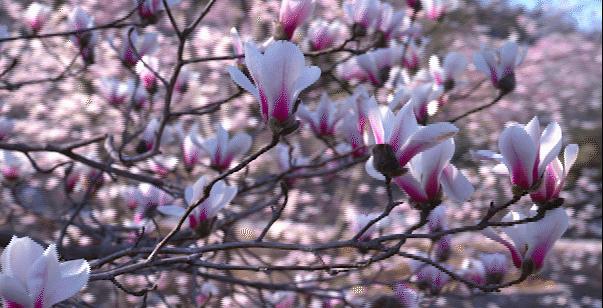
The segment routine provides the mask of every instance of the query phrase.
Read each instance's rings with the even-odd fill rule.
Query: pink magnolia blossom
[[[440,202],[443,194],[454,201],[461,203],[467,200],[474,193],[474,188],[461,172],[453,165],[450,162],[454,154],[455,147],[453,139],[451,138],[435,146],[416,155],[409,163],[410,173],[394,178],[394,182],[408,194],[412,201],[419,203]]]
[[[137,7],[137,11],[140,18],[150,23],[155,23],[158,18],[158,14],[165,9],[164,5],[162,0],[133,0]],[[168,7],[171,7],[178,4],[182,0],[166,0]]]
[[[535,191],[530,194],[532,201],[540,204],[552,201],[558,198],[560,193],[564,186],[566,178],[570,169],[575,162],[577,158],[579,147],[575,144],[566,145],[564,152],[564,161],[563,165],[558,158],[554,158],[545,168],[541,184]]]
[[[320,19],[311,22],[308,31],[308,38],[310,45],[311,49],[316,51],[325,49],[333,46],[335,42],[340,35],[342,31],[343,25],[338,21],[327,22],[327,21]]]
[[[291,39],[296,29],[305,23],[309,19],[310,19],[315,7],[315,0],[282,0],[280,8],[279,19],[280,24],[285,34],[287,39]]]
[[[378,26],[379,19],[380,15],[380,10],[381,2],[377,0],[349,0],[343,4],[343,8],[347,18],[352,24],[357,24],[368,30],[369,29],[373,29]]]
[[[170,173],[174,171],[178,163],[178,158],[174,157],[160,156],[155,156],[148,160],[148,165],[150,170],[160,177],[167,177]]]
[[[87,261],[82,259],[60,262],[55,244],[51,244],[44,250],[42,246],[27,237],[20,238],[13,236],[10,242],[1,255],[2,272],[0,272],[0,295],[4,300],[4,307],[19,308],[48,308],[71,297],[85,287],[88,281],[90,273],[90,267]]]
[[[426,17],[432,20],[439,20],[445,15],[456,9],[459,5],[458,0],[421,0],[422,6],[426,14]]]
[[[287,41],[275,41],[267,47],[265,52],[261,53],[253,43],[245,43],[245,62],[254,83],[249,80],[241,71],[234,67],[229,67],[228,71],[232,79],[240,86],[252,94],[260,103],[260,107],[263,119],[267,122],[273,119],[280,124],[284,124],[290,117],[300,92],[316,82],[320,76],[320,69],[315,66],[306,66],[302,51],[294,44]]]
[[[136,65],[140,58],[153,52],[158,48],[157,40],[158,36],[157,33],[146,33],[141,36],[139,35],[137,30],[133,30],[129,36],[130,29],[124,29],[122,36],[122,46],[118,56],[124,64],[130,67]]]
[[[195,298],[196,303],[198,306],[202,306],[206,304],[211,298],[218,295],[219,291],[217,287],[211,282],[206,282],[201,285],[199,292]]]
[[[537,189],[541,179],[547,167],[558,155],[561,149],[562,144],[562,134],[560,126],[555,122],[551,122],[541,134],[540,123],[537,117],[534,117],[528,124],[524,125],[512,123],[504,129],[499,138],[499,147],[501,155],[488,151],[479,151],[474,153],[481,158],[495,160],[504,163],[511,176],[511,183],[520,189],[533,191],[532,190]]]
[[[453,136],[458,132],[458,128],[449,123],[436,123],[425,126],[418,125],[413,111],[408,103],[399,111],[395,114],[387,107],[380,108],[372,97],[371,102],[372,106],[369,112],[369,120],[375,140],[375,144],[386,144],[390,146],[400,167],[405,167],[409,161],[419,153],[429,149],[437,145]],[[378,179],[384,179],[384,176],[379,174],[373,166],[373,156],[366,163],[367,172],[372,176]]]
[[[381,213],[374,212],[376,213],[357,213],[351,218],[353,219],[352,224],[352,230],[355,235],[362,230],[368,223],[378,217]],[[370,226],[361,236],[358,240],[369,240],[374,232],[381,228],[388,223],[383,219]]]
[[[509,268],[509,265],[507,260],[507,256],[501,253],[484,253],[479,256],[479,259],[483,264],[486,276],[486,280],[487,284],[498,284],[502,282]]]
[[[199,204],[188,217],[187,223],[190,228],[194,229],[198,228],[200,224],[208,221],[217,216],[218,212],[233,200],[237,193],[237,187],[227,185],[222,181],[218,181],[211,189],[209,197]],[[193,185],[186,187],[184,198],[187,206],[191,206],[197,203],[203,197],[205,188],[209,183],[208,177],[202,175]],[[179,206],[173,205],[166,205],[157,209],[164,214],[179,217],[185,214],[185,209]]]
[[[160,121],[156,118],[152,118],[148,123],[142,133],[140,146],[139,152],[142,153],[150,150],[154,148],[155,139],[160,127]]]
[[[424,47],[424,45],[417,45],[413,39],[407,46],[407,51],[406,51],[404,59],[402,59],[402,63],[404,67],[412,72],[416,72],[419,68],[422,55]]]
[[[184,138],[182,142],[182,156],[184,165],[187,170],[191,170],[199,161],[201,157],[202,152],[201,147],[197,145],[194,141],[194,139],[198,138],[198,125],[194,124],[189,131],[189,132]]]
[[[481,51],[474,54],[474,66],[488,76],[495,87],[505,92],[511,92],[515,87],[515,68],[523,62],[527,51],[527,47],[520,47],[516,42],[508,41],[497,50],[482,47]]]
[[[98,41],[98,33],[94,31],[89,31],[87,32],[83,32],[77,33],[71,36],[71,40],[78,49],[84,62],[90,64],[94,62],[94,48]],[[86,11],[79,7],[75,7],[69,15],[69,28],[73,31],[80,31],[94,27],[94,18],[89,15]]]
[[[405,12],[402,10],[394,10],[392,6],[388,3],[381,3],[380,16],[378,28],[383,33],[385,41],[392,39],[398,38],[402,35]]]
[[[216,132],[215,136],[203,140],[200,136],[195,134],[191,135],[192,141],[210,157],[210,162],[211,166],[221,171],[229,168],[234,159],[243,155],[248,152],[252,144],[252,137],[243,132],[238,133],[230,137],[228,133],[220,123],[215,128]]]
[[[315,111],[311,111],[303,104],[300,105],[298,113],[298,117],[310,125],[311,128],[316,135],[323,136],[329,136],[334,134],[336,126],[341,119],[345,116],[345,110],[330,99],[326,93],[323,93],[318,106]]]
[[[450,281],[450,276],[437,268],[431,265],[426,265],[419,270],[415,275],[416,280],[418,285],[423,289],[430,290],[432,294],[436,294],[440,292],[443,287]]]
[[[352,147],[352,157],[360,157],[366,153],[366,148],[364,135],[368,122],[368,116],[370,105],[368,92],[364,86],[360,85],[355,89],[353,93],[346,101],[350,112],[341,121],[337,131],[341,133],[346,141]]]
[[[173,197],[164,191],[148,183],[142,183],[135,187],[128,187],[121,193],[128,207],[135,210],[134,217],[134,223],[141,224],[146,219],[154,216],[156,210],[162,212],[161,208],[169,205],[173,201]]]
[[[486,275],[486,270],[484,264],[480,260],[474,259],[464,259],[461,265],[461,273],[462,277],[469,281],[470,281],[477,285],[483,286],[487,284]]]
[[[406,283],[398,283],[395,285],[394,292],[396,297],[400,303],[404,308],[420,308],[421,296],[419,292]]]
[[[99,86],[99,91],[106,100],[110,105],[117,106],[121,105],[129,99],[129,97],[132,93],[133,89],[133,83],[120,82],[118,79],[105,77],[101,79]]]
[[[144,88],[147,92],[152,94],[157,91],[157,87],[158,79],[155,73],[159,72],[159,58],[147,55],[146,55],[142,57],[142,60],[138,61],[135,67],[135,69],[139,77],[141,83]]]
[[[563,208],[556,208],[546,212],[543,218],[537,221],[501,228],[512,240],[512,244],[507,241],[490,228],[483,230],[484,234],[490,238],[502,244],[508,248],[510,252],[515,266],[519,268],[528,264],[528,269],[537,272],[543,267],[545,259],[548,253],[552,248],[554,244],[565,232],[569,226],[569,218]],[[535,206],[529,210],[519,211],[510,211],[502,220],[508,222],[522,220],[536,215],[538,208]]]
[[[31,32],[36,33],[41,30],[48,20],[52,11],[51,7],[37,2],[32,2],[27,8],[25,12],[23,17],[25,23],[27,27]]]
[[[291,308],[295,307],[295,303],[296,295],[294,292],[288,291],[277,291],[271,296],[270,301],[274,306],[276,308]]]
[[[27,163],[21,153],[16,153],[6,150],[2,150],[0,153],[0,173],[5,180],[13,181],[23,177],[23,168]]]
[[[184,66],[178,76],[174,85],[174,91],[182,95],[183,94],[187,92],[190,87],[191,82],[195,81],[199,78],[199,74],[195,72],[193,72],[185,67]]]
[[[443,87],[445,91],[451,90],[466,68],[468,64],[468,61],[465,56],[457,52],[449,52],[446,56],[442,65],[440,63],[438,56],[432,56],[429,61],[429,66],[430,74],[434,83],[438,86]]]
[[[410,103],[412,104],[414,113],[419,123],[426,123],[429,117],[434,115],[438,111],[439,107],[438,102],[439,98],[442,94],[443,89],[439,87],[434,87],[434,84],[428,83],[417,86],[411,90],[410,99]]]
[[[4,116],[0,116],[0,141],[2,141],[6,140],[12,136],[14,129],[14,120],[10,118]]]

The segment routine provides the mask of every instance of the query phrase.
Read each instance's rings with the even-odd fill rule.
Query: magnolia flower
[[[241,71],[234,67],[229,67],[228,71],[232,79],[240,86],[252,94],[260,103],[260,108],[264,121],[272,120],[281,125],[287,122],[294,110],[294,106],[301,91],[305,89],[318,80],[322,71],[316,66],[306,66],[303,54],[297,46],[287,41],[275,41],[267,47],[266,51],[262,53],[251,43],[245,43],[245,62],[254,83],[253,85]]]
[[[466,201],[473,194],[474,189],[470,182],[464,176],[450,161],[454,154],[455,149],[454,140],[451,138],[423,152],[418,154],[411,160],[409,165],[410,173],[394,178],[394,182],[407,193],[411,200],[417,203],[433,203],[438,204],[441,200],[443,192],[449,198],[456,202],[461,203]],[[438,209],[443,207],[438,207],[433,213]]]
[[[315,134],[321,136],[327,136],[335,134],[335,128],[338,123],[345,115],[345,110],[335,104],[335,102],[331,101],[327,93],[323,93],[318,106],[315,111],[309,111],[305,105],[301,104],[299,108],[298,117],[309,124]]]
[[[426,289],[430,290],[432,294],[437,294],[450,280],[450,276],[432,265],[428,265],[423,267],[415,274],[415,278],[419,287],[422,289]]]
[[[392,6],[388,3],[382,3],[381,6],[379,24],[378,28],[383,34],[385,40],[389,40],[392,38],[396,38],[401,36],[402,32],[402,27],[405,15],[404,10],[395,11]]]
[[[192,229],[198,229],[203,224],[210,223],[213,218],[217,216],[218,212],[233,200],[237,193],[237,188],[234,186],[228,186],[222,181],[217,181],[212,187],[209,196],[192,211],[188,217],[188,226]],[[193,185],[186,187],[184,199],[188,207],[196,205],[204,195],[204,191],[209,182],[207,176],[201,176]],[[175,205],[168,205],[157,209],[164,214],[179,217],[185,214],[185,209]]]
[[[23,176],[23,167],[26,162],[25,162],[20,153],[19,156],[14,153],[10,151],[2,150],[0,153],[0,173],[4,179],[11,181],[18,179]]]
[[[155,210],[162,212],[161,208],[169,205],[173,201],[173,197],[164,191],[148,183],[142,183],[135,187],[128,187],[122,192],[122,196],[126,202],[127,206],[135,211],[134,216],[134,222],[140,224],[146,218],[153,217],[155,214]]]
[[[343,8],[347,18],[352,24],[356,24],[361,26],[366,29],[371,29],[378,26],[380,11],[380,2],[377,0],[351,0],[343,4]]]
[[[410,286],[406,283],[397,283],[394,289],[394,292],[396,297],[400,303],[404,308],[418,308],[421,301],[421,297],[419,292]]]
[[[487,253],[479,255],[479,259],[483,265],[486,277],[486,284],[498,284],[502,282],[508,270],[508,263],[507,258],[504,254],[500,253]]]
[[[497,50],[482,47],[481,51],[474,54],[474,66],[488,76],[495,87],[506,93],[512,91],[515,87],[515,68],[521,64],[525,57],[527,50],[525,47],[519,47],[516,42],[508,41]]]
[[[435,89],[432,84],[428,83],[429,84],[423,84],[412,89],[410,96],[410,101],[413,107],[414,112],[418,122],[421,123],[426,123],[429,116],[433,116],[439,109],[439,105],[438,100],[442,93],[442,88],[436,87]]]
[[[158,79],[156,74],[159,69],[159,58],[146,55],[136,64],[135,69],[139,77],[140,82],[146,91],[151,94],[157,92],[157,87]]]
[[[185,67],[184,66],[178,76],[174,85],[174,89],[177,93],[182,94],[186,93],[190,87],[191,80],[192,81],[197,80],[199,76],[199,74],[191,71]]]
[[[330,23],[324,20],[320,19],[311,22],[308,31],[308,37],[310,44],[311,49],[316,51],[325,49],[333,46],[335,41],[342,31],[342,24],[338,21],[334,21]]]
[[[543,267],[545,259],[548,253],[552,248],[554,244],[563,234],[567,229],[569,225],[569,218],[563,208],[555,208],[546,212],[543,218],[537,221],[514,225],[500,229],[511,238],[513,245],[504,239],[491,228],[486,229],[482,232],[490,238],[504,245],[509,249],[514,265],[518,268],[522,267],[529,272],[537,272]],[[536,215],[538,210],[538,206],[534,206],[528,211],[511,211],[504,217],[502,221],[509,222],[522,220]]]
[[[135,109],[139,109],[144,108],[151,105],[152,103],[152,99],[149,95],[146,89],[142,86],[138,86],[137,88],[134,80],[130,80],[128,84],[130,91],[133,91],[134,95],[132,103]]]
[[[80,32],[71,36],[71,40],[78,49],[85,63],[90,64],[94,62],[94,47],[98,40],[98,33],[95,31],[89,31],[85,32]],[[69,15],[69,28],[73,31],[80,31],[94,27],[94,18],[89,15],[86,11],[79,7],[75,7]]]
[[[438,20],[442,18],[445,14],[449,13],[457,8],[459,4],[457,0],[421,0],[422,6],[426,13],[427,18],[434,20]]]
[[[40,31],[48,20],[52,11],[51,7],[37,2],[32,2],[27,8],[24,14],[24,20],[27,26],[30,31],[35,33]]]
[[[219,291],[217,287],[211,282],[206,282],[201,285],[199,292],[195,298],[196,304],[200,307],[207,303],[212,297],[217,296],[217,295]]]
[[[575,162],[577,158],[579,147],[575,144],[566,145],[564,152],[564,161],[563,165],[558,158],[554,158],[545,168],[541,184],[535,191],[530,194],[532,201],[540,204],[552,201],[558,198],[560,193],[564,186],[566,178],[570,169]]]
[[[432,233],[443,231],[448,229],[448,223],[446,213],[446,209],[447,209],[444,205],[440,205],[431,211],[428,217],[428,224],[429,232]],[[435,259],[442,262],[447,260],[451,254],[452,246],[452,235],[445,235],[435,241],[433,245],[434,245],[433,254],[434,252]]]
[[[133,84],[131,83],[120,82],[120,81],[114,78],[103,77],[100,81],[99,89],[101,94],[106,100],[109,104],[114,106],[118,106],[124,103],[128,98],[131,94],[133,90]]]
[[[360,67],[365,72],[365,76],[360,76],[359,80],[368,79],[373,85],[377,86],[381,85],[388,75],[388,69],[400,62],[402,54],[402,49],[395,46],[388,48],[382,48],[374,50],[358,56],[356,58],[357,63]]]
[[[2,272],[0,272],[0,295],[4,300],[4,307],[25,307],[48,308],[69,298],[85,287],[89,279],[90,269],[88,262],[82,259],[60,262],[55,244],[49,245],[46,250],[28,237],[21,238],[13,236],[10,242],[1,255]]]
[[[470,281],[477,285],[481,286],[486,284],[486,271],[484,266],[480,260],[472,259],[464,259],[461,265],[461,273],[462,277],[469,281]]]
[[[539,119],[535,116],[528,124],[524,125],[513,123],[504,129],[499,138],[499,147],[501,154],[488,151],[479,151],[474,153],[482,159],[489,159],[504,163],[511,176],[511,181],[518,189],[531,191],[538,188],[541,179],[547,167],[558,155],[561,149],[562,135],[560,126],[555,122],[550,122],[541,135]]]
[[[385,146],[376,147],[381,153],[375,154],[376,150],[373,150],[373,155],[366,163],[367,172],[377,179],[385,180],[385,175],[393,177],[402,175],[403,169],[409,161],[419,153],[429,149],[448,139],[456,134],[458,130],[455,126],[449,123],[436,123],[425,126],[418,126],[415,116],[408,103],[399,111],[395,114],[387,107],[380,108],[372,97],[371,102],[372,106],[369,112],[369,120],[375,140],[376,144]]]
[[[247,133],[241,132],[236,134],[230,138],[228,133],[220,123],[215,126],[216,131],[216,135],[207,139],[201,139],[200,135],[193,134],[191,136],[194,143],[209,155],[211,166],[220,171],[227,169],[235,158],[243,155],[249,151],[252,143],[252,138]]]
[[[4,116],[0,116],[0,141],[6,140],[7,139],[12,135],[14,128],[14,122],[15,121],[10,118]]]
[[[358,234],[366,226],[373,220],[378,217],[382,213],[356,213],[353,217],[352,228],[353,234]],[[375,231],[387,223],[382,219],[376,223],[370,226],[359,238],[359,240],[364,241],[369,240],[371,236]]]
[[[154,148],[155,139],[160,127],[160,121],[156,118],[152,118],[148,123],[142,133],[141,141],[137,149],[138,153],[143,153],[150,150]]]
[[[289,146],[278,143],[273,152],[272,152],[279,167],[280,171],[284,172],[288,171],[292,168],[307,165],[310,161],[310,159],[304,156],[301,152],[299,146],[292,146],[293,149],[291,151]]]
[[[133,0],[138,9],[137,10],[139,15],[141,19],[146,21],[150,23],[154,23],[157,22],[158,16],[159,13],[164,10],[163,0]],[[178,0],[167,0],[166,2],[169,7],[176,5],[181,2]]]
[[[150,170],[156,174],[161,177],[167,177],[170,172],[174,171],[178,163],[178,158],[174,157],[160,156],[155,156],[147,161]]]
[[[232,45],[232,49],[233,55],[238,56],[239,56],[236,61],[237,65],[241,66],[241,68],[244,63],[244,59],[242,57],[244,54],[244,47],[243,42],[236,28],[232,27],[230,30]]]
[[[314,10],[315,4],[315,0],[282,0],[281,3],[279,17],[279,22],[285,35],[283,38],[290,40],[293,36],[296,29],[308,20],[311,16]]]
[[[420,64],[420,60],[423,52],[423,45],[417,46],[414,40],[411,40],[409,44],[407,44],[407,50],[405,56],[402,60],[402,63],[405,68],[412,72],[416,72],[419,68]]]
[[[460,76],[466,68],[468,64],[468,62],[465,56],[456,52],[449,52],[446,56],[442,66],[438,57],[434,55],[429,59],[429,68],[431,76],[435,85],[443,87],[445,92],[451,90],[455,85]]]
[[[187,170],[192,170],[193,166],[198,163],[201,157],[201,148],[194,141],[198,136],[198,125],[195,123],[191,128],[188,133],[185,137],[182,142],[182,152],[184,165]]]
[[[157,33],[146,33],[140,37],[136,30],[125,29],[122,35],[122,47],[119,54],[119,58],[128,66],[133,66],[144,56],[151,53],[157,49],[157,40],[158,36]]]

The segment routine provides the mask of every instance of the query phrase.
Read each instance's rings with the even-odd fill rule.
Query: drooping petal
[[[440,181],[444,192],[446,196],[452,199],[457,202],[461,203],[466,201],[470,198],[474,191],[474,187],[462,173],[456,167],[449,163],[443,170],[442,177]]]
[[[576,144],[570,144],[565,147],[564,152],[564,163],[563,165],[564,169],[563,176],[565,177],[568,175],[569,171],[577,159],[579,150],[579,146]]]
[[[420,180],[427,195],[433,198],[436,197],[440,189],[440,179],[444,168],[449,162],[454,154],[455,148],[453,139],[449,138],[441,143],[429,149],[424,151],[420,154],[421,158],[421,163],[420,167],[421,171],[421,176]]]
[[[414,133],[407,140],[398,151],[397,155],[400,165],[403,166],[418,153],[428,149],[455,135],[458,131],[458,128],[449,123],[436,123],[426,126],[422,126]]]
[[[520,268],[522,263],[522,257],[519,250],[517,248],[517,242],[515,242],[515,246],[506,240],[502,238],[499,234],[494,231],[492,227],[487,228],[482,230],[482,234],[491,239],[505,246],[509,251],[511,255],[513,263],[515,267]]]
[[[561,150],[562,144],[562,132],[560,126],[556,122],[552,122],[544,130],[540,139],[540,143],[539,164],[538,168],[539,170],[539,175],[541,175],[548,164],[558,156]]]
[[[555,243],[565,232],[569,226],[569,219],[564,208],[557,208],[547,212],[542,220],[526,224],[529,226],[528,243],[528,250],[525,255],[525,259],[530,259],[534,264],[537,271],[543,266],[546,256]]]
[[[243,155],[248,152],[252,144],[252,140],[251,136],[243,132],[241,132],[236,134],[228,141],[227,150],[226,156],[229,158],[233,158],[237,156]]]
[[[157,207],[157,211],[165,215],[178,217],[182,216],[185,212],[185,210],[183,207],[175,205],[165,205]]]
[[[80,259],[78,260],[67,261],[58,264],[58,270],[60,274],[60,281],[46,286],[47,287],[44,291],[45,295],[45,303],[50,306],[63,301],[68,298],[74,295],[86,286],[90,273],[90,266],[85,260]]]
[[[258,100],[260,100],[259,92],[258,90],[251,82],[240,70],[235,67],[231,66],[230,65],[227,69],[227,70],[232,80],[238,85],[250,93]]]

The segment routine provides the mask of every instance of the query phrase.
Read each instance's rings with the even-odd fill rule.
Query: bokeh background
[[[424,306],[462,307],[601,307],[602,271],[601,265],[602,213],[601,205],[602,73],[601,1],[534,1],[530,0],[486,1],[466,0],[440,24],[422,20],[423,27],[432,33],[421,63],[425,66],[430,55],[444,56],[448,51],[458,51],[469,57],[483,45],[497,45],[509,37],[528,44],[527,58],[517,70],[517,88],[493,107],[459,121],[460,132],[454,163],[461,167],[477,190],[474,196],[463,205],[449,205],[451,225],[459,225],[476,220],[491,201],[504,202],[512,197],[507,177],[495,174],[488,164],[475,161],[468,152],[473,149],[497,150],[497,139],[505,123],[511,121],[525,123],[537,115],[543,124],[556,120],[563,129],[564,143],[580,144],[580,153],[562,196],[571,219],[570,228],[555,247],[546,267],[540,274],[499,294],[469,294],[466,290],[425,297]],[[107,105],[98,90],[100,77],[113,76],[122,79],[131,78],[118,61],[110,40],[121,36],[121,30],[102,31],[96,63],[82,72],[56,82],[45,82],[10,90],[0,90],[0,113],[16,120],[16,141],[36,143],[62,143],[103,133],[120,134],[121,111]],[[269,237],[285,241],[314,242],[349,233],[349,218],[356,212],[373,212],[382,208],[386,190],[367,176],[361,164],[331,177],[302,180],[292,188],[290,202],[283,216],[270,231]],[[15,185],[3,183],[0,189],[0,246],[5,246],[13,233],[30,235],[46,242],[57,237],[67,210],[59,176],[32,174],[28,180]],[[244,36],[260,42],[272,35],[272,22],[278,15],[279,1],[231,0],[218,2],[199,28],[186,52],[186,56],[197,57],[230,54],[229,28],[235,25]],[[2,44],[0,67],[6,67],[10,58],[22,54],[20,68],[3,77],[13,81],[43,78],[58,74],[77,51],[64,37]],[[231,60],[192,64],[189,68],[198,74],[189,92],[176,100],[175,108],[190,108],[231,95],[237,90],[224,70]],[[255,136],[254,149],[265,143],[269,135],[260,131],[254,99],[249,95],[243,95],[215,114],[202,117],[181,117],[184,128],[198,122],[202,134],[211,134],[215,121],[221,121],[232,130],[246,131]],[[435,120],[445,120],[486,102],[495,96],[495,91],[471,65],[449,103],[436,116]],[[80,5],[94,16],[97,24],[111,20],[130,9],[132,1],[45,1],[55,9],[47,29],[64,30],[65,16],[74,5]],[[85,212],[91,212],[109,226],[127,226],[127,210],[119,190],[130,183],[119,179],[103,186]],[[160,292],[151,294],[150,304],[157,307],[191,305],[187,298],[191,288],[190,277],[172,272],[149,278],[161,281]],[[119,294],[110,283],[93,282],[80,298],[93,306],[105,307],[117,302],[124,307],[137,301],[135,297]],[[480,235],[470,234],[453,237],[457,257],[481,251],[502,251],[501,247]],[[149,26],[145,31],[160,31],[160,60],[163,68],[173,64],[175,46],[169,21],[163,17],[158,24]],[[394,258],[382,265],[371,267],[354,279],[367,277],[390,282],[405,275],[405,260]],[[231,228],[233,235],[241,238],[262,232],[269,210],[251,215]],[[0,5],[0,25],[18,21],[29,1],[1,0]],[[298,146],[301,154],[309,156],[323,150],[324,145],[314,139],[307,127],[289,141]],[[416,223],[418,216],[406,206],[393,211],[391,232]],[[310,105],[316,104],[321,90],[327,90],[334,99],[347,96],[336,83],[326,83],[304,94],[303,100]],[[102,240],[85,235],[74,225],[68,229],[67,244],[85,248]],[[340,0],[317,0],[321,7],[314,14],[329,19],[342,15]],[[189,20],[206,1],[184,1],[176,11],[176,17]],[[236,212],[262,200],[263,196],[251,195],[236,201],[230,211]],[[254,163],[254,167],[266,174],[274,170],[273,156],[266,156]],[[359,299],[382,293],[387,288],[359,287],[352,290]],[[270,256],[275,262],[308,261],[306,255]],[[140,127],[162,106],[157,102],[134,123]],[[146,284],[148,277],[131,275],[125,282],[133,286]],[[41,153],[35,158],[49,163],[57,160],[59,156]],[[384,103],[392,89],[377,90],[377,98]],[[190,183],[196,176],[169,178],[180,184]],[[90,147],[83,152],[104,156],[102,148]],[[178,157],[178,144],[167,149],[167,155]],[[419,241],[410,244],[415,248],[424,248],[426,244]],[[259,273],[250,273],[256,279],[266,279]],[[221,302],[224,306],[237,305],[232,302]],[[303,42],[303,30],[297,39]],[[529,206],[527,199],[519,206]]]

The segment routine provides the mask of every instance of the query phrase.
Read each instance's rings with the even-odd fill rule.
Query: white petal
[[[456,167],[449,163],[444,170],[441,181],[443,192],[444,190],[445,195],[457,202],[461,203],[466,201],[470,198],[474,191],[474,187],[462,173]]]
[[[15,278],[4,274],[5,273],[0,273],[0,296],[5,300],[11,301],[18,304],[22,305],[26,308],[30,304],[31,300],[28,295],[26,286],[25,285],[15,281]]]
[[[233,136],[228,142],[228,147],[227,145],[228,150],[227,155],[232,157],[239,156],[243,155],[248,152],[252,144],[252,140],[251,136],[243,132],[241,132]]]
[[[298,97],[300,93],[314,83],[320,78],[321,74],[321,69],[316,66],[311,66],[309,67],[305,67],[293,86],[293,93],[291,101],[292,105]]]
[[[59,269],[61,277],[59,282],[46,286],[49,288],[45,290],[45,304],[50,305],[61,302],[74,295],[86,286],[90,273],[90,268],[88,263],[86,260],[80,259],[64,262],[59,264]]]
[[[577,159],[579,150],[579,148],[577,144],[570,144],[565,147],[564,154],[564,177],[568,175],[570,169],[573,165]]]
[[[511,125],[503,130],[499,139],[499,148],[512,177],[513,183],[519,185],[524,188],[529,188],[534,182],[533,176],[534,164],[536,160],[537,150],[531,138],[524,129],[523,127],[516,125]]]
[[[227,70],[230,75],[231,79],[238,85],[250,93],[258,100],[260,99],[258,90],[244,74],[238,69],[232,66],[228,66]]]
[[[541,175],[548,164],[558,156],[561,150],[562,144],[562,132],[560,126],[556,122],[552,122],[544,130],[540,139],[540,151],[539,174]]]
[[[408,139],[398,152],[399,163],[403,166],[418,153],[428,149],[436,145],[453,136],[458,132],[458,128],[449,123],[435,123],[427,126],[423,126],[408,138]]]
[[[28,272],[35,260],[41,256],[44,251],[43,247],[28,237],[20,238],[16,236],[13,236],[7,247],[3,251],[1,258],[2,272],[18,279],[23,284],[25,284],[27,275]]]
[[[174,205],[166,205],[162,206],[158,206],[156,210],[165,215],[178,217],[182,216],[185,212],[186,210],[180,206]]]

